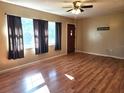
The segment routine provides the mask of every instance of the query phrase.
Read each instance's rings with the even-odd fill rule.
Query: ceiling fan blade
[[[82,9],[79,10],[82,12],[84,12],[84,10]]]
[[[66,7],[61,7],[64,8],[72,8],[72,6],[64,6]]]
[[[70,9],[70,10],[65,11],[68,12],[69,12],[73,10],[74,9]]]
[[[81,6],[81,8],[93,8],[93,5],[87,5],[85,6]]]
[[[97,1],[100,1],[98,0],[81,0],[82,3],[93,3]]]

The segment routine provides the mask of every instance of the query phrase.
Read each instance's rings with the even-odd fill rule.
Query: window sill
[[[35,48],[24,48],[24,50],[30,50]]]
[[[24,50],[31,50],[36,48],[24,48]],[[49,47],[54,47],[56,45],[52,44],[50,45],[47,46]]]
[[[56,45],[48,45],[49,47],[54,46]]]

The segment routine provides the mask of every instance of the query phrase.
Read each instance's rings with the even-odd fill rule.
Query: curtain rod
[[[13,14],[4,13],[4,15],[10,15],[17,16]]]
[[[14,16],[18,16],[20,15],[12,14],[4,13],[4,15],[9,15]]]
[[[11,14],[5,13],[4,14],[4,15],[8,15],[13,16],[22,17],[19,15],[13,14],[9,13]]]
[[[6,13],[4,13],[4,15],[9,15]]]
[[[16,16],[20,16],[18,15],[11,14],[5,13],[3,14],[5,15],[9,15]],[[60,21],[54,21],[57,22],[62,22]],[[24,17],[27,18],[29,17]],[[37,17],[36,19],[38,19]],[[45,20],[44,18],[43,20]]]
[[[10,15],[17,16],[19,15],[12,14],[4,13],[4,15]]]

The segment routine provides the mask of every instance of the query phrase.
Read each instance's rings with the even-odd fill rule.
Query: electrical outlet
[[[110,49],[108,50],[111,52],[114,50]]]
[[[114,51],[112,49],[106,49],[107,54],[110,54]]]

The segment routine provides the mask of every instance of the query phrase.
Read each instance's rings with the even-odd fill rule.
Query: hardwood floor
[[[76,54],[71,54],[67,56],[64,56],[41,62],[28,66],[22,69],[16,69],[3,74],[0,74],[0,93],[124,93],[124,60],[115,59],[97,56],[79,53],[74,53]]]

